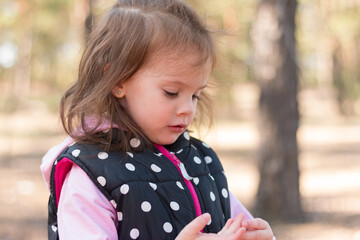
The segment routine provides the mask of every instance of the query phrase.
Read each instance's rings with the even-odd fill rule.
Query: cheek
[[[143,103],[141,102],[141,98],[135,98],[131,96],[125,96],[125,97],[121,99],[121,103],[131,117],[137,122],[140,114],[141,117],[141,113],[143,109],[147,109],[144,107],[142,107]]]
[[[159,123],[167,120],[171,113],[171,109],[168,103],[162,101],[162,99],[157,96],[147,94],[143,94],[142,96],[134,98],[128,98],[125,104],[128,111],[130,115],[137,124],[142,125],[146,125]]]
[[[190,122],[191,123],[195,118],[197,114],[196,115],[197,109],[197,104],[195,104],[193,113],[192,114],[189,118]]]
[[[190,123],[193,122],[193,121],[196,115],[194,110],[194,113],[191,115],[189,121],[190,119]]]

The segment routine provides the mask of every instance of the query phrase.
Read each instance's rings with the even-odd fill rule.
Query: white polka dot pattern
[[[184,150],[182,149],[181,149],[176,152],[178,154],[179,154]]]
[[[209,177],[214,181],[215,181],[214,177],[210,174],[209,173]]]
[[[139,147],[141,143],[139,139],[136,138],[132,138],[130,141],[130,145],[134,148],[135,148]]]
[[[161,153],[153,153],[157,156],[160,157],[164,154]]]
[[[185,131],[183,135],[186,140],[190,140],[190,137],[188,132],[186,130],[186,133]]]
[[[125,199],[129,199],[136,204],[136,212],[138,217],[151,216],[156,214],[159,207],[157,202],[151,198],[147,198],[147,193],[154,194],[154,196],[160,192],[167,191],[169,187],[176,190],[179,195],[180,196],[184,195],[184,191],[186,188],[185,182],[176,180],[171,183],[167,184],[155,183],[155,180],[146,181],[146,178],[141,178],[142,184],[148,184],[155,191],[153,192],[147,185],[141,185],[147,192],[136,197],[137,185],[131,183],[120,185],[119,190],[122,196],[126,195]],[[112,162],[120,164],[126,168],[121,169],[129,176],[134,176],[134,172],[141,174],[143,170],[151,174],[152,171],[162,176],[166,177],[167,171],[167,165],[162,165],[161,161],[166,159],[164,155],[160,153],[149,152],[148,164],[145,166],[136,161],[132,158],[143,158],[140,152],[130,150],[123,155],[125,162],[115,162],[120,158],[115,154],[101,150],[95,150],[90,154],[96,159],[105,166],[113,166]],[[219,186],[224,186],[222,183],[223,177],[216,178],[218,182],[216,190],[210,189],[214,186],[214,178],[211,174],[205,175],[207,170],[213,171],[213,165],[208,166],[194,176],[191,181],[197,189],[203,193],[208,202],[216,202],[213,207],[218,208],[218,201],[229,198],[229,194],[227,189]],[[210,150],[206,150],[205,147],[209,147],[204,143],[194,141],[195,146],[189,144],[184,148],[175,146],[172,153],[181,155],[176,156],[184,156],[188,162],[190,171],[196,168],[202,164],[217,164],[217,159]],[[187,205],[179,198],[170,195],[165,198],[168,205],[164,207],[170,207],[171,214],[179,215],[187,209]],[[157,231],[163,236],[173,234],[176,229],[176,225],[166,218],[162,219],[157,219],[153,226],[158,226]],[[128,239],[140,239],[144,237],[147,232],[143,225],[131,224],[125,230]],[[112,184],[113,180],[101,171],[95,176],[99,176],[96,180],[103,186]],[[120,222],[128,221],[129,215],[132,211],[118,209],[115,213],[120,225]],[[68,151],[73,155],[81,157],[85,155],[85,151],[76,145]],[[134,148],[141,146],[140,139],[134,138],[128,143]],[[118,201],[122,198],[117,191],[119,197],[116,201],[112,199],[110,202],[116,210]],[[191,139],[188,132],[183,133],[184,138]],[[216,223],[212,224],[212,218],[206,224],[215,227]],[[217,214],[213,214],[217,218],[223,215],[221,211]],[[132,192],[129,192],[130,188],[129,185],[132,185]],[[136,223],[136,220],[131,220],[131,223]],[[180,191],[175,189],[179,187]],[[200,185],[200,177],[202,181]],[[197,148],[197,151],[193,150]],[[152,155],[153,153],[157,156]]]
[[[128,193],[129,189],[129,185],[127,184],[123,184],[120,188],[120,192],[125,195],[126,194]]]
[[[117,202],[116,204],[115,200],[111,200],[110,202],[114,207],[115,209],[117,206]]]
[[[209,221],[207,224],[208,225],[210,225],[212,221],[211,217]]]
[[[193,160],[194,160],[195,163],[200,164],[201,164],[201,159],[199,157],[195,156]]]
[[[202,141],[202,145],[207,148],[210,148],[210,146],[203,142]]]
[[[207,156],[204,158],[206,163],[209,164],[212,162],[212,158],[209,156]]]
[[[210,195],[210,197],[212,201],[215,201],[216,199],[215,195],[211,190]]]
[[[178,211],[180,207],[178,203],[174,201],[172,201],[171,203],[170,201],[170,206],[174,211]]]
[[[228,198],[228,193],[227,189],[223,188],[221,192],[222,192],[222,196],[225,198]]]
[[[145,212],[149,212],[151,209],[151,204],[149,202],[145,201],[141,204],[141,209]]]
[[[169,222],[165,222],[163,226],[164,231],[167,233],[169,233],[173,231],[173,227],[172,226]]]
[[[125,166],[129,171],[135,171],[135,166],[134,165],[130,163],[126,163]]]
[[[200,178],[196,177],[194,179],[193,177],[193,181],[197,186],[199,183],[199,179]]]
[[[149,185],[154,189],[152,190],[156,190],[157,189],[157,185],[154,183],[149,182]]]
[[[130,232],[130,237],[133,239],[137,239],[139,236],[139,230],[135,228],[133,228]]]
[[[98,156],[99,159],[104,160],[108,158],[108,153],[104,152],[99,152],[97,156]]]
[[[161,172],[161,168],[156,165],[157,164],[153,164],[152,163],[151,168],[154,172]]]
[[[123,219],[123,213],[121,212],[117,212],[118,221],[122,221]]]
[[[184,190],[184,188],[182,184],[180,183],[182,182],[177,181],[176,183],[179,188],[183,190]]]
[[[74,149],[76,150],[73,150],[71,154],[75,157],[78,157],[80,153],[80,150],[78,149]]]
[[[106,184],[106,180],[103,176],[99,176],[97,179],[97,180],[100,184],[101,186],[105,186]]]
[[[52,225],[51,227],[53,231],[53,232],[57,232],[57,228],[58,229],[55,225]]]

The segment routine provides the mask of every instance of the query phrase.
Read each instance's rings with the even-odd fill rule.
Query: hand
[[[224,227],[218,234],[210,233],[201,233],[201,231],[211,219],[210,214],[206,213],[195,219],[187,225],[184,228],[179,234],[175,240],[239,240],[241,236],[245,233],[245,228],[240,226],[243,220],[244,215],[240,215],[234,219],[229,219]]]
[[[246,228],[246,232],[242,236],[241,240],[272,240],[273,238],[273,233],[269,224],[264,220],[259,218],[255,218],[257,219],[246,220],[242,222],[242,227]]]

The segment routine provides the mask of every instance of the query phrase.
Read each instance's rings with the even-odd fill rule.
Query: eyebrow
[[[170,81],[172,80],[168,81],[173,84],[176,84],[182,86],[186,86],[189,85],[184,82],[178,80]],[[198,88],[199,90],[203,89],[207,87],[207,84],[204,85]]]

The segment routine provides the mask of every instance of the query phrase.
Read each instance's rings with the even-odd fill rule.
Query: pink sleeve
[[[58,208],[58,224],[59,236],[61,240],[80,239],[95,240],[117,240],[117,212],[109,201],[100,191],[82,169],[74,164],[64,182],[60,197]]]
[[[253,219],[253,217],[249,212],[233,194],[229,191],[230,200],[231,216],[233,218],[234,218],[240,213],[244,213],[245,215],[245,220],[249,219]]]

